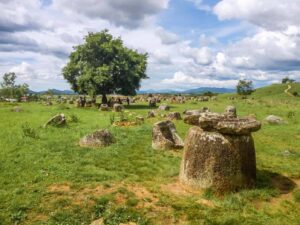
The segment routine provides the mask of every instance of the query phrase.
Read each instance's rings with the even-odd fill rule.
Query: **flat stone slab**
[[[214,131],[218,132],[222,134],[237,135],[246,135],[252,133],[250,132],[255,132],[261,129],[261,123],[255,119],[250,117],[240,118],[233,117],[225,114],[212,113],[210,112],[208,113],[201,113],[199,117],[199,125],[203,130],[208,131]]]

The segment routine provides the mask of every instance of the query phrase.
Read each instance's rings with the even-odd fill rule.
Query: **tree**
[[[46,95],[53,96],[54,95],[54,91],[52,89],[48,89],[45,93]]]
[[[290,77],[286,77],[282,79],[282,84],[293,83],[295,82],[295,80],[288,78]]]
[[[106,95],[109,94],[114,93],[126,95],[135,95],[140,86],[140,81],[147,78],[146,71],[148,54],[140,54],[135,50],[130,49],[124,46],[122,40],[119,38],[115,38],[105,30],[97,33],[89,33],[85,38],[84,44],[74,47],[75,51],[70,54],[69,61],[63,69],[63,77],[71,84],[71,88],[76,92],[80,94],[87,94],[94,98],[99,94],[102,94],[102,103],[107,103]]]
[[[6,96],[7,97],[13,98],[14,96],[14,89],[15,85],[16,75],[14,72],[8,72],[10,73],[5,73],[3,76],[3,82],[1,83],[2,91],[1,90],[2,95]]]
[[[248,80],[239,80],[239,81],[236,88],[237,88],[237,93],[240,95],[251,95],[254,91],[253,85],[252,81]]]
[[[3,82],[1,83],[1,87],[0,94],[5,97],[16,98],[21,101],[21,97],[25,95],[29,92],[29,86],[25,83],[21,85],[15,85],[17,76],[14,72],[9,72],[11,73],[5,73],[3,76]]]

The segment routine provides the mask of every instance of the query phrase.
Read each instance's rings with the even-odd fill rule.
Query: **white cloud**
[[[160,27],[160,28],[157,29],[156,34],[160,37],[162,44],[164,44],[168,45],[175,44],[179,42],[179,38],[176,34],[169,32],[168,32],[164,29]]]
[[[189,75],[187,75],[181,71],[177,71],[171,79],[164,79],[162,82],[166,84],[172,85],[172,87],[180,87],[178,88],[187,87],[226,87],[230,88],[234,87],[237,83],[237,81],[235,80],[218,80],[193,76]]]
[[[221,20],[230,19],[238,19],[245,20],[258,26],[263,27],[269,30],[284,30],[290,26],[298,26],[300,22],[300,5],[298,0],[238,0],[221,0],[214,8],[214,12]]]
[[[10,72],[15,72],[17,76],[23,80],[29,80],[36,79],[37,77],[32,66],[26,62],[22,62],[20,65],[12,67],[10,70]]]
[[[86,1],[78,0],[74,0],[70,2],[69,0],[54,0],[54,7],[67,11],[74,11],[76,12],[92,18],[99,18],[107,20],[118,26],[123,26],[131,28],[134,28],[142,25],[152,16],[158,13],[162,10],[167,8],[169,0],[158,0],[160,1],[146,0],[141,1],[139,0],[128,0],[124,1],[116,0],[84,0]]]
[[[188,46],[187,47],[181,50],[181,51],[183,54],[185,56],[192,59],[196,64],[203,65],[208,65],[212,63],[213,59],[213,52],[210,48],[206,47],[196,48],[192,48]]]

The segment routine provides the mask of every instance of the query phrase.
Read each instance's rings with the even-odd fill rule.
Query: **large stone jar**
[[[252,118],[235,118],[226,114],[208,113],[201,113],[199,120],[199,126],[191,127],[185,141],[184,153],[181,165],[180,176],[180,181],[185,184],[192,186],[196,188],[206,189],[210,188],[214,191],[221,193],[229,191],[234,191],[243,188],[249,188],[255,186],[256,174],[256,169],[255,148],[253,139],[250,133],[260,129],[261,123]]]

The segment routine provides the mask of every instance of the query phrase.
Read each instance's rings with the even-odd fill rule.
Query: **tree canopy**
[[[295,81],[295,80],[288,78],[290,77],[286,77],[282,79],[282,84],[290,83],[294,83]]]
[[[96,95],[101,94],[106,98],[106,94],[116,93],[126,95],[135,95],[140,86],[140,81],[147,78],[146,71],[148,54],[141,54],[134,50],[128,48],[123,45],[123,41],[119,38],[115,38],[106,30],[96,33],[89,33],[85,38],[85,42],[82,44],[75,47],[73,52],[70,54],[69,61],[63,69],[63,77],[71,84],[71,88],[76,92],[80,94],[88,94],[93,97]]]
[[[237,93],[240,95],[250,95],[254,92],[253,83],[252,81],[248,80],[239,80],[239,81],[236,88],[237,89]]]
[[[19,100],[20,100],[22,96],[27,94],[29,90],[29,86],[25,83],[20,85],[16,85],[16,79],[17,77],[15,73],[13,72],[8,72],[10,73],[5,73],[3,76],[3,80],[1,83],[0,95],[7,98],[16,98]]]

